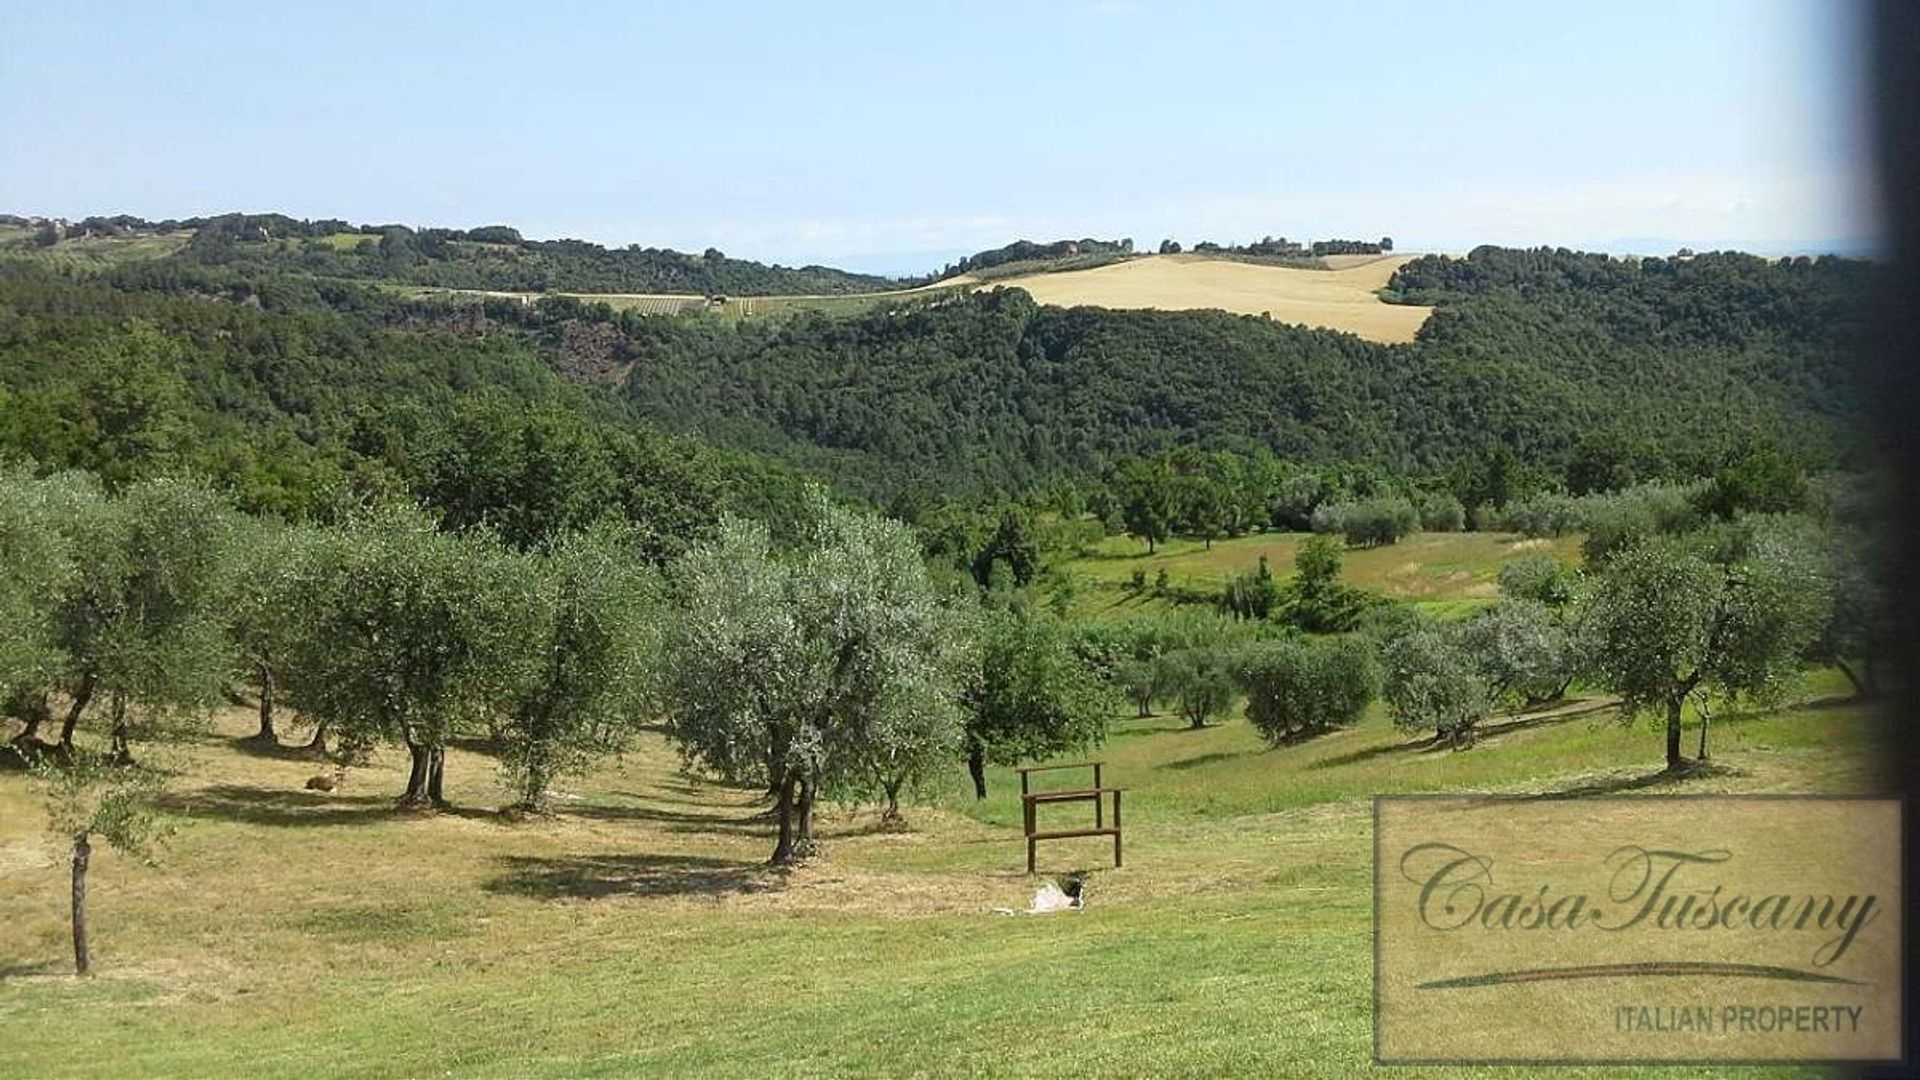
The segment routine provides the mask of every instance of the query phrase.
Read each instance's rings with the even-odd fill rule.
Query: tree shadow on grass
[[[771,809],[741,814],[685,811],[638,805],[585,804],[568,806],[563,813],[572,816],[608,822],[639,821],[658,823],[665,832],[734,836],[773,835],[778,823]],[[889,826],[874,822],[827,825],[816,821],[814,833],[821,840],[842,839],[893,830]]]
[[[277,741],[269,742],[256,734],[222,739],[220,744],[234,752],[252,757],[272,760],[313,762],[317,765],[328,765],[328,759],[305,744],[289,744]]]
[[[1317,761],[1307,767],[1311,769],[1323,769],[1355,764],[1388,754],[1399,753],[1422,752],[1443,744],[1436,736],[1409,742],[1383,744],[1363,748]]]
[[[1588,703],[1561,704],[1541,711],[1511,715],[1496,721],[1483,722],[1474,729],[1476,740],[1564,722],[1617,708],[1617,702],[1607,700]],[[1309,769],[1322,769],[1354,764],[1395,753],[1432,753],[1456,748],[1438,734],[1406,742],[1382,744],[1363,748],[1312,763]]]
[[[1125,718],[1126,727],[1116,727],[1109,732],[1109,739],[1114,740],[1128,739],[1165,734],[1181,731],[1192,730],[1187,722],[1171,715],[1162,713],[1147,717],[1129,716]]]
[[[489,736],[478,735],[474,736],[451,736],[446,741],[447,749],[455,749],[481,756],[497,758],[501,756],[504,743]]]
[[[1478,738],[1561,723],[1605,712],[1618,710],[1620,704],[1614,698],[1589,701],[1577,701],[1548,706],[1535,711],[1508,715],[1496,721],[1484,722],[1476,726],[1475,733]]]
[[[396,797],[391,794],[347,795],[253,787],[241,785],[217,785],[207,788],[165,796],[159,804],[162,809],[185,816],[207,818],[274,827],[375,824],[411,815],[395,807]],[[450,806],[432,812],[440,815],[489,819],[497,817],[494,811],[481,808]]]
[[[1643,774],[1622,774],[1583,781],[1561,789],[1519,796],[1526,801],[1586,798],[1639,791],[1650,791],[1678,786],[1692,781],[1746,775],[1742,770],[1710,762],[1686,761],[1678,769],[1665,769]]]
[[[579,804],[566,807],[565,813],[570,816],[602,821],[645,821],[690,831],[711,831],[724,832],[753,831],[771,827],[773,820],[769,815],[755,813],[744,816],[736,816],[723,813],[676,810],[640,805]]]
[[[1247,756],[1259,752],[1250,750],[1239,750],[1235,751],[1218,751],[1165,763],[1157,768],[1179,771],[1202,767],[1224,761]]]
[[[597,899],[613,896],[667,897],[671,896],[747,894],[784,889],[785,875],[764,864],[686,855],[602,854],[554,857],[504,856],[498,860],[504,871],[483,885],[488,892],[545,899]]]
[[[0,982],[9,978],[23,977],[69,976],[73,974],[70,964],[57,961],[42,961],[4,964],[0,964]]]

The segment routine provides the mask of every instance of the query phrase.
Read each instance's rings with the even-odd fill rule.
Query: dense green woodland
[[[852,497],[983,502],[1078,490],[1080,506],[1123,461],[1182,448],[1274,457],[1301,467],[1355,469],[1454,494],[1469,506],[1564,486],[1578,491],[1708,475],[1760,443],[1781,448],[1807,470],[1856,464],[1865,456],[1849,359],[1872,269],[1865,262],[1716,255],[1635,262],[1561,251],[1481,249],[1465,259],[1427,257],[1408,264],[1391,283],[1395,297],[1437,308],[1417,342],[1399,347],[1231,314],[1043,308],[1015,289],[947,296],[836,319],[813,311],[762,320],[645,316],[567,299],[422,303],[354,283],[168,258],[129,263],[90,275],[14,260],[0,274],[0,450],[53,466],[92,469],[112,483],[186,467],[213,475],[246,508],[313,516],[347,498],[405,490],[467,521],[498,517],[531,500],[556,504],[533,516],[571,524],[616,505],[668,540],[725,510],[793,502],[803,474],[827,478]],[[1490,460],[1503,473],[1496,488],[1480,491]]]
[[[442,510],[454,527],[488,520],[517,544],[598,519],[613,508],[640,525],[662,555],[676,550],[727,510],[776,519],[779,501],[801,497],[801,481],[783,466],[652,431],[607,387],[572,384],[555,374],[530,340],[411,322],[396,300],[358,289],[324,295],[296,282],[210,294],[208,280],[131,271],[121,280],[70,281],[27,268],[0,278],[0,452],[54,466],[94,471],[110,484],[185,470],[209,475],[245,510],[330,520],[351,507],[401,496],[421,499]]]
[[[66,229],[67,236],[130,236],[148,233],[191,231],[191,239],[171,259],[191,265],[229,267],[252,273],[290,273],[453,288],[495,290],[766,295],[858,292],[893,287],[893,279],[817,266],[790,268],[731,258],[712,248],[698,255],[657,248],[609,248],[579,240],[530,241],[508,226],[488,226],[471,229],[415,228],[402,225],[354,225],[335,219],[307,221],[276,214],[230,214],[182,221],[148,222],[128,216],[88,218]],[[39,233],[29,244],[57,242],[63,234],[57,228]]]
[[[1012,264],[1054,261],[1066,259],[1106,261],[1131,255],[1134,247],[1132,239],[1102,240],[1084,238],[1079,240],[1060,240],[1048,243],[1020,240],[998,248],[976,253],[948,265],[927,280],[940,280],[968,273],[976,274]]]
[[[1868,266],[1839,260],[1777,264],[1746,256],[1714,256],[1645,266],[1562,252],[1512,253],[1483,248],[1465,261],[1430,258],[1411,264],[1393,284],[1403,296],[1439,308],[1420,341],[1403,347],[1227,314],[1043,308],[1014,292],[959,297],[842,321],[813,316],[727,328],[704,320],[628,322],[638,345],[626,390],[639,409],[665,424],[819,462],[877,492],[903,483],[1016,490],[1099,473],[1119,458],[1181,446],[1272,451],[1304,462],[1351,462],[1414,478],[1443,475],[1505,446],[1545,485],[1557,482],[1584,442],[1602,438],[1630,448],[1636,478],[1701,476],[1757,441],[1779,442],[1816,465],[1846,460],[1861,451],[1846,442],[1857,412],[1848,342],[1859,325]]]

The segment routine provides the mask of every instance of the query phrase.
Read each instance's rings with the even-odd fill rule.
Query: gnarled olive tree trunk
[[[396,805],[403,809],[432,809],[446,806],[443,788],[444,748],[419,742],[410,737],[405,741],[411,759],[407,787]]]
[[[93,697],[97,684],[97,677],[90,671],[83,676],[80,686],[76,691],[62,725],[60,745],[70,750],[73,744],[73,735],[78,723]]]
[[[795,843],[793,821],[795,779],[790,774],[782,777],[777,786],[775,811],[778,831],[776,847],[769,861],[773,865],[787,865],[794,861]]]
[[[274,715],[276,686],[276,676],[272,665],[260,661],[257,665],[260,681],[260,691],[258,711],[258,729],[253,739],[264,744],[279,744]]]

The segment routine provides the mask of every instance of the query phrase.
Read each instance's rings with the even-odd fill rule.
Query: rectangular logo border
[[[1911,1066],[1913,1057],[1908,1043],[1909,991],[1913,983],[1904,965],[1909,954],[1906,910],[1913,901],[1903,894],[1900,929],[1901,975],[1900,1058],[1816,1059],[1714,1058],[1698,1059],[1640,1058],[1472,1058],[1385,1058],[1381,1057],[1380,1004],[1380,923],[1381,879],[1379,819],[1382,803],[1470,799],[1491,802],[1538,802],[1541,796],[1514,793],[1430,792],[1372,795],[1372,866],[1372,1063],[1377,1066],[1532,1066],[1536,1067],[1729,1065],[1734,1066]],[[1899,875],[1904,889],[1908,882],[1906,845],[1911,824],[1911,809],[1905,792],[1890,794],[1730,793],[1616,794],[1597,797],[1609,800],[1657,801],[1720,800],[1772,801],[1855,801],[1895,803],[1900,807],[1901,839]]]

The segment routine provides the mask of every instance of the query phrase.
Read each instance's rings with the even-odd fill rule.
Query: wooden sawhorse
[[[1042,840],[1108,835],[1113,837],[1114,867],[1122,867],[1122,831],[1121,788],[1102,787],[1102,762],[1081,762],[1064,764],[1022,767],[1016,770],[1020,775],[1028,874],[1036,873],[1036,845]],[[1040,831],[1037,826],[1037,806],[1044,803],[1091,802],[1095,811],[1093,828]],[[1081,768],[1092,769],[1092,787],[1037,792],[1030,790],[1030,777],[1032,773]],[[1111,826],[1106,821],[1106,797],[1112,795]]]

